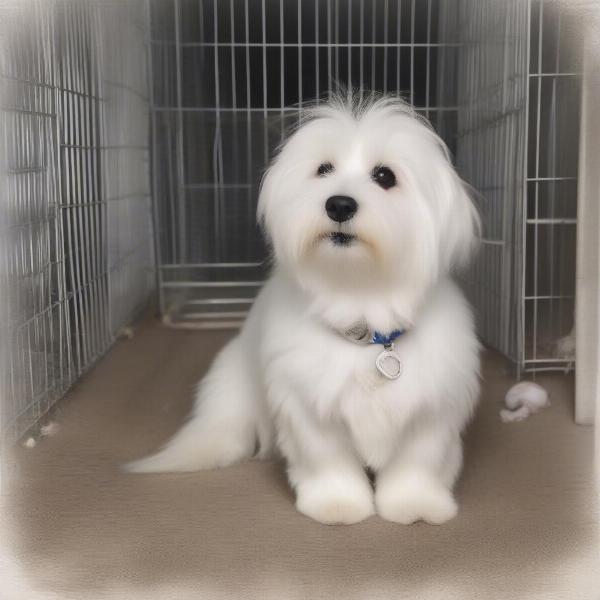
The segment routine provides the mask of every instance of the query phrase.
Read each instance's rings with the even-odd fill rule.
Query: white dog
[[[132,472],[187,471],[225,466],[255,455],[262,459],[278,449],[287,461],[289,480],[296,493],[296,509],[321,523],[357,523],[376,512],[385,519],[406,524],[420,520],[440,524],[455,516],[458,508],[451,492],[462,465],[461,433],[474,409],[478,394],[479,347],[469,306],[450,277],[453,269],[467,261],[475,242],[479,220],[463,184],[451,166],[445,146],[429,125],[401,100],[389,98],[337,101],[315,107],[278,153],[263,180],[257,212],[274,250],[275,264],[270,278],[260,293],[239,335],[220,352],[198,389],[192,415],[176,436],[154,455],[128,465]],[[367,466],[375,475],[374,487],[366,472]]]

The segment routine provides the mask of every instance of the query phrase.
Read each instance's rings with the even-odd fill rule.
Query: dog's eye
[[[395,175],[391,169],[385,166],[380,166],[375,167],[371,173],[371,177],[374,182],[384,189],[388,189],[396,185],[396,179]]]
[[[334,171],[334,167],[331,163],[327,162],[322,164],[318,167],[317,171],[317,175],[320,177],[326,176],[327,175]]]

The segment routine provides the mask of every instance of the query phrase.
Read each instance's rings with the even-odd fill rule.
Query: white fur
[[[286,460],[299,511],[323,523],[355,523],[377,512],[384,518],[404,524],[420,520],[441,524],[457,514],[452,489],[462,465],[461,433],[473,411],[478,393],[479,348],[469,306],[450,278],[452,268],[467,261],[476,236],[477,218],[464,186],[450,164],[445,147],[432,129],[401,101],[382,98],[361,103],[337,101],[316,109],[281,149],[263,180],[258,212],[274,251],[274,268],[239,335],[223,349],[199,387],[193,414],[178,434],[159,453],[127,466],[133,472],[183,471],[224,466],[252,456],[257,446],[259,458],[278,450]],[[394,345],[404,367],[400,378],[391,382],[377,372],[374,361],[382,346],[355,346],[337,331],[363,321],[382,333],[401,327],[409,329]],[[327,197],[338,194],[352,195],[360,205],[355,217],[341,225],[329,220],[324,208]],[[399,185],[384,191],[369,176],[375,165],[386,165],[395,172]],[[359,237],[350,247],[335,246],[325,235],[339,230]],[[322,178],[315,175],[319,164],[331,161],[336,171]],[[364,470],[367,466],[375,473],[375,491]]]
[[[522,381],[516,384],[510,388],[505,397],[505,404],[507,408],[500,411],[501,420],[506,423],[511,422],[521,421],[549,404],[548,393],[542,386],[533,382]]]

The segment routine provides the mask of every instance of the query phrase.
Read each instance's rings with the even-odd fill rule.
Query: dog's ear
[[[271,244],[272,242],[266,217],[267,207],[270,204],[273,193],[274,182],[273,163],[264,172],[261,180],[259,196],[257,206],[257,222],[262,231],[268,243]]]
[[[440,249],[440,259],[448,271],[459,269],[464,267],[468,264],[476,249],[481,235],[481,221],[473,200],[475,193],[458,175],[447,158],[442,179],[444,203],[442,230]]]

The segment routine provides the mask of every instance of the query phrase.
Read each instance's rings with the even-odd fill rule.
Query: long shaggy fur
[[[478,220],[466,188],[453,169],[445,146],[426,121],[399,99],[370,97],[362,101],[339,99],[312,109],[277,154],[263,181],[257,212],[275,256],[271,277],[260,293],[241,332],[220,353],[198,389],[194,410],[180,432],[154,455],[127,466],[132,472],[183,471],[224,466],[254,456],[284,455],[299,511],[323,523],[355,523],[377,512],[384,518],[406,524],[420,519],[439,524],[453,517],[457,509],[452,490],[462,464],[461,434],[474,409],[478,393],[479,348],[469,307],[450,275],[470,258],[477,237]],[[395,349],[403,364],[402,377],[391,382],[380,375],[374,365],[381,346],[352,344],[339,332],[359,323],[381,332],[406,328]],[[324,203],[332,195],[352,196],[359,205],[354,217],[340,224],[329,219]],[[398,183],[389,189],[380,188],[370,176],[374,168],[383,164],[394,172]],[[333,244],[332,233],[353,235],[351,244]],[[317,175],[318,166],[328,162],[335,168],[324,176]],[[374,490],[364,470],[367,466],[376,474]]]

